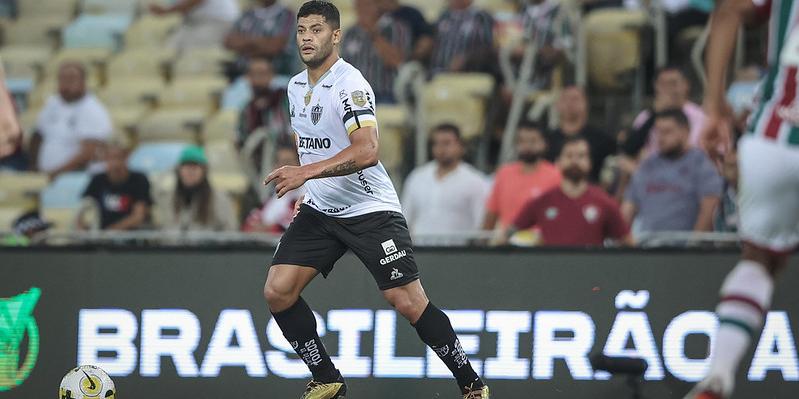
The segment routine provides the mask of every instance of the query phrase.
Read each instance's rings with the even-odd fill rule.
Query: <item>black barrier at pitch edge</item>
[[[272,251],[190,250],[52,250],[31,252],[17,250],[0,252],[0,297],[10,297],[36,287],[42,291],[32,314],[39,331],[39,354],[31,373],[19,386],[0,392],[0,398],[44,398],[55,393],[62,374],[79,361],[98,363],[112,374],[122,397],[216,398],[243,397],[297,397],[304,385],[304,366],[295,358],[268,315],[260,292]],[[628,393],[624,381],[609,380],[589,369],[587,354],[601,351],[644,356],[651,361],[643,391],[647,398],[679,398],[691,387],[687,381],[701,375],[708,339],[702,332],[712,330],[717,287],[736,260],[735,253],[663,252],[632,252],[472,251],[418,250],[416,255],[428,295],[440,308],[447,309],[465,347],[498,398],[622,398]],[[317,278],[303,295],[319,315],[320,334],[348,380],[352,398],[409,398],[458,397],[456,388],[438,360],[427,352],[411,327],[385,304],[368,272],[349,254],[341,260],[328,280]],[[742,366],[738,398],[786,398],[798,395],[795,338],[796,295],[791,289],[796,273],[793,267],[783,276],[754,361]],[[29,333],[17,345],[22,358],[31,348]],[[0,388],[5,382],[0,369]]]

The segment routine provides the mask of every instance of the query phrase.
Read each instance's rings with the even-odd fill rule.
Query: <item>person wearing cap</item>
[[[84,202],[79,211],[77,221],[77,227],[81,230],[89,229],[93,223],[87,221],[89,213],[96,210],[99,214],[99,229],[122,231],[141,229],[149,222],[150,210],[153,202],[150,192],[150,184],[146,175],[128,169],[127,162],[129,151],[124,143],[115,140],[105,146],[104,150],[105,172],[94,175],[83,194]]]
[[[225,192],[214,189],[209,181],[208,162],[203,148],[195,146],[189,146],[181,153],[176,171],[176,182],[174,190],[168,191],[162,200],[158,200],[158,218],[161,230],[170,231],[238,231],[238,222],[232,201]]]

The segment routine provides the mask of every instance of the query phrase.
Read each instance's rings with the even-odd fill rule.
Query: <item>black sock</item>
[[[454,331],[447,315],[431,303],[429,303],[421,316],[414,326],[421,340],[433,350],[451,371],[456,379],[461,390],[473,383],[475,388],[483,385],[482,381],[473,369]]]
[[[307,365],[316,381],[327,383],[336,381],[341,376],[333,364],[316,331],[316,320],[307,303],[300,297],[291,307],[281,312],[273,313],[274,318],[280,327],[284,335],[299,356]]]

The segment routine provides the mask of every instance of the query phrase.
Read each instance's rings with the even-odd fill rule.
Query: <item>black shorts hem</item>
[[[330,271],[326,271],[321,268],[320,267],[306,264],[302,264],[298,262],[288,261],[276,259],[273,259],[270,266],[281,265],[285,265],[303,267],[312,268],[316,270],[321,274],[322,274],[324,278],[328,278],[327,277]]]
[[[409,284],[420,279],[419,273],[393,281],[388,282],[390,283],[382,284],[378,285],[379,290],[384,291],[389,289],[401,287]]]

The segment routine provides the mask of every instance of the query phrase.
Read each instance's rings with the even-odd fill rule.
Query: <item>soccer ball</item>
[[[93,365],[83,365],[70,370],[64,377],[61,382],[59,390],[59,399],[114,399],[116,394],[114,383],[105,371]]]

